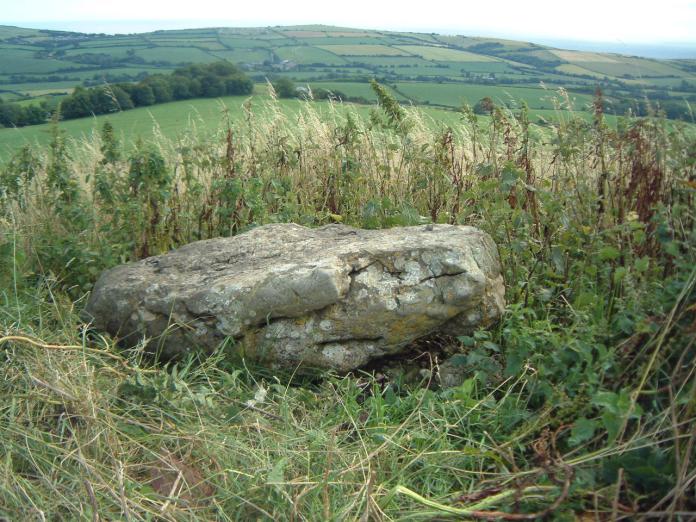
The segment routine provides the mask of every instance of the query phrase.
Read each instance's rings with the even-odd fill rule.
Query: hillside
[[[124,35],[90,34],[0,26],[0,97],[6,101],[18,100],[27,103],[52,100],[71,91],[77,85],[91,85],[138,80],[149,74],[168,72],[183,64],[226,60],[240,65],[259,83],[270,77],[288,77],[298,83],[339,91],[347,96],[371,98],[366,81],[373,77],[390,85],[401,98],[419,104],[456,108],[465,102],[473,105],[484,96],[490,96],[499,103],[516,104],[524,100],[532,110],[553,109],[547,88],[565,87],[576,100],[576,109],[584,109],[598,84],[612,102],[608,111],[622,115],[630,106],[637,110],[634,99],[658,101],[671,117],[689,118],[685,100],[696,101],[696,60],[659,60],[614,54],[565,50],[519,41],[417,33],[378,31],[322,26],[247,28],[219,28],[159,31]]]

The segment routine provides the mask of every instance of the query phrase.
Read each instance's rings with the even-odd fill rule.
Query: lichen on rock
[[[298,365],[349,371],[383,356],[397,354],[413,341],[436,332],[459,336],[498,320],[504,308],[504,290],[497,250],[490,236],[473,227],[449,225],[363,230],[341,225],[332,225],[311,229],[290,223],[261,226],[239,236],[195,242],[160,256],[122,265],[105,272],[96,283],[84,313],[96,328],[118,337],[123,344],[133,345],[145,336],[166,356],[177,356],[195,348],[213,351],[224,339],[233,339],[246,356],[271,366],[292,368]]]

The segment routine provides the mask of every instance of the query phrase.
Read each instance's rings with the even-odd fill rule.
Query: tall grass
[[[692,130],[655,119],[622,119],[616,127],[606,126],[598,99],[593,123],[567,115],[547,127],[530,126],[525,108],[515,112],[493,108],[484,120],[465,107],[459,125],[448,128],[427,121],[417,110],[402,108],[376,84],[380,106],[366,119],[343,109],[319,115],[309,102],[296,116],[286,116],[273,100],[261,113],[246,109],[244,119],[226,121],[214,138],[199,139],[194,131],[176,143],[160,135],[128,152],[109,125],[90,140],[67,144],[57,123],[47,150],[22,149],[3,167],[0,184],[1,350],[0,422],[0,515],[10,519],[177,520],[202,519],[373,520],[466,517],[474,519],[615,519],[651,516],[685,520],[694,515],[696,494],[695,259],[696,144]],[[423,354],[427,369],[416,374],[326,375],[319,379],[270,372],[238,361],[229,342],[210,357],[153,366],[145,344],[125,353],[78,321],[78,313],[93,282],[103,269],[199,239],[235,234],[264,223],[290,221],[312,226],[335,222],[370,228],[437,222],[479,225],[499,244],[506,280],[508,311],[494,330],[447,341],[446,351],[458,353],[449,362],[464,376],[461,386],[439,388],[440,353]]]

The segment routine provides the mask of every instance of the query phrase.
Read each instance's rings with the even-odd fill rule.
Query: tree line
[[[214,62],[216,63],[191,65],[178,69],[169,75],[161,74],[150,76],[137,83],[109,84],[86,88],[78,85],[72,93],[61,101],[60,110],[62,119],[72,119],[127,110],[132,108],[194,98],[250,94],[253,90],[253,82],[233,64],[226,62]],[[21,126],[45,123],[50,116],[50,111],[45,104],[23,106],[16,103],[4,103],[0,102],[0,126]]]
[[[22,105],[18,103],[10,102],[5,102],[0,98],[0,127],[19,127],[36,124],[45,123],[50,115],[50,111],[47,104],[43,102],[39,104],[26,105]]]

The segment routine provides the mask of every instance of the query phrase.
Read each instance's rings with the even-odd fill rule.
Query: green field
[[[313,89],[322,88],[332,91],[339,91],[348,96],[362,97],[372,102],[375,102],[377,98],[374,92],[368,83],[352,82],[310,82],[310,85]],[[406,99],[397,95],[402,101]]]
[[[270,50],[264,49],[236,48],[238,49],[232,49],[215,51],[211,51],[212,55],[221,59],[237,64],[255,62],[262,62],[271,58]]]
[[[273,45],[271,41],[259,38],[254,39],[250,38],[245,38],[233,36],[226,36],[220,35],[219,40],[228,48],[236,49],[241,48],[249,48],[270,47]]]
[[[327,45],[319,46],[320,48],[333,53],[344,56],[407,56],[409,53],[400,49],[383,45],[366,44],[364,45]]]
[[[209,52],[193,47],[159,47],[150,49],[144,49],[136,51],[136,55],[142,58],[148,62],[167,62],[175,64],[188,63],[206,63],[216,61],[217,57]]]
[[[10,49],[3,52],[3,56],[0,60],[0,74],[44,73],[51,73],[64,68],[83,68],[86,66],[75,63],[56,59],[51,57],[43,58],[37,58],[34,51],[19,49]]]
[[[410,53],[421,57],[427,60],[440,61],[473,62],[480,61],[484,62],[495,61],[494,59],[484,55],[442,47],[424,46],[408,45],[406,46],[398,46],[398,48]]]
[[[324,49],[315,47],[299,46],[284,46],[276,48],[275,53],[281,60],[287,60],[301,64],[314,64],[341,65],[346,63],[346,59],[334,53]]]
[[[415,82],[408,83],[397,83],[396,87],[399,92],[419,103],[427,102],[456,108],[465,103],[473,105],[482,98],[488,96],[501,105],[515,105],[519,106],[522,101],[526,102],[531,109],[554,109],[552,98],[559,96],[555,91],[533,87],[483,86],[460,84],[426,84]],[[583,110],[591,101],[591,97],[587,95],[571,95],[571,99],[575,101],[576,110]]]
[[[120,46],[100,47],[81,47],[74,49],[69,49],[65,51],[65,56],[69,59],[78,56],[89,54],[94,54],[107,55],[116,58],[126,58],[129,51],[137,51],[147,49],[147,45],[137,46]]]
[[[576,107],[584,108],[600,79],[605,97],[622,99],[624,110],[628,100],[653,98],[682,107],[671,111],[679,117],[689,119],[686,101],[696,96],[696,75],[688,70],[688,61],[655,60],[604,53],[571,51],[505,39],[353,29],[318,25],[285,27],[226,28],[162,31],[133,35],[90,35],[78,33],[64,33],[0,26],[0,90],[7,101],[28,95],[36,101],[53,92],[66,92],[77,85],[136,80],[139,75],[166,73],[183,64],[225,60],[238,64],[258,83],[267,78],[286,77],[299,83],[339,82],[346,95],[374,99],[364,80],[375,77],[385,84],[397,85],[397,96],[418,103],[457,107],[464,101],[474,103],[484,96],[490,96],[500,101],[525,100],[531,108],[542,111],[550,109],[549,92],[564,87],[577,102]],[[363,85],[346,80],[358,79]]]
[[[233,120],[242,118],[244,112],[242,107],[247,101],[253,110],[262,114],[268,111],[269,98],[264,94],[265,86],[258,86],[259,93],[252,97],[234,96],[217,99],[198,99],[175,102],[106,115],[60,122],[60,127],[68,138],[81,141],[90,139],[106,120],[110,121],[126,143],[132,144],[140,137],[148,139],[159,133],[174,140],[194,133],[204,135],[219,130],[225,123],[227,115]],[[8,157],[21,146],[28,144],[42,145],[48,142],[50,124],[10,129],[0,129],[0,160]],[[332,82],[312,82],[312,87],[339,90],[350,96],[359,96],[376,99],[368,84]],[[453,125],[459,121],[460,115],[454,112],[432,108],[422,108],[423,114],[434,125]],[[298,100],[279,100],[281,111],[291,119],[308,103]],[[347,104],[337,106],[340,112],[349,110],[367,117],[370,106]],[[312,102],[311,107],[321,113],[329,110],[326,102]]]
[[[227,110],[232,118],[240,117],[246,97],[228,97],[220,99],[206,99],[181,101],[90,118],[85,118],[61,122],[60,127],[69,138],[80,140],[88,138],[107,118],[129,142],[134,142],[138,137],[151,138],[154,132],[160,132],[174,139],[191,131],[194,127],[201,132],[217,129],[223,122],[223,114]],[[26,144],[44,144],[49,138],[49,124],[13,129],[0,129],[0,156],[7,156],[8,152]],[[283,103],[289,110],[299,108],[300,101]],[[258,104],[262,103],[260,97]]]

